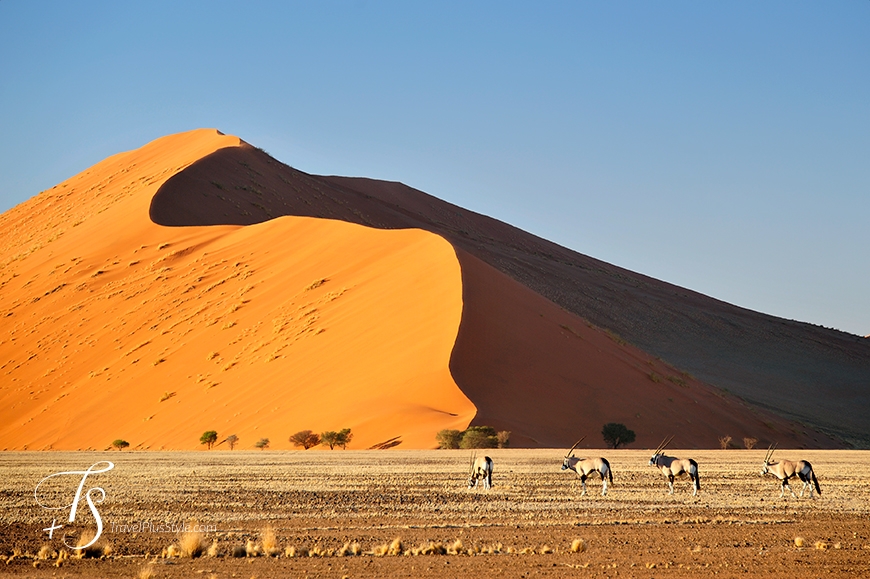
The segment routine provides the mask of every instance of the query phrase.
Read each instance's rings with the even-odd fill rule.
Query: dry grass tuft
[[[255,543],[249,539],[246,543],[244,548],[246,556],[251,557],[255,557],[260,555],[262,551],[260,545]]]
[[[137,579],[153,579],[155,573],[153,564],[149,563],[142,567],[139,571],[137,575]]]
[[[390,543],[387,554],[391,556],[400,556],[403,552],[403,544],[399,538],[396,538]]]
[[[52,557],[53,551],[50,545],[43,545],[39,550],[36,556],[38,560],[46,560]]]
[[[179,545],[181,556],[189,558],[196,558],[202,555],[206,549],[206,544],[204,535],[200,532],[191,530],[183,533],[179,540]],[[195,523],[190,526],[196,527]]]
[[[464,554],[465,548],[463,542],[458,538],[451,546],[447,548],[447,553],[451,555],[455,555]]]
[[[280,550],[275,532],[272,526],[268,526],[261,530],[260,539],[263,551],[268,556],[276,556],[280,555]]]
[[[361,546],[357,541],[352,543],[345,543],[342,548],[338,550],[337,555],[341,557],[350,556],[359,556],[361,553]]]
[[[216,557],[220,554],[219,551],[219,547],[217,539],[214,539],[211,545],[207,548],[206,555],[209,557]]]
[[[803,548],[805,545],[805,539],[802,537],[800,537],[799,536],[794,538],[794,543],[797,548]]]
[[[572,542],[570,551],[574,553],[578,553],[586,551],[587,546],[583,539],[576,539],[572,541]]]
[[[828,549],[828,545],[826,542],[819,540],[820,541],[816,541],[814,545],[815,549],[820,550],[826,550]]]
[[[163,550],[162,554],[162,558],[166,559],[167,558],[172,558],[181,557],[182,550],[179,546],[173,543]]]
[[[554,550],[550,547],[547,545],[543,545],[539,550],[540,555],[541,554],[553,554]]]
[[[246,549],[244,545],[237,545],[233,547],[232,553],[231,553],[233,557],[238,558],[245,557],[247,553],[246,554]]]
[[[82,548],[83,546],[89,544],[94,538],[96,534],[92,531],[88,530],[88,531],[83,532],[76,544],[76,551],[74,557],[78,559],[87,558],[99,558],[102,554],[102,547],[97,543],[92,544],[88,547]]]

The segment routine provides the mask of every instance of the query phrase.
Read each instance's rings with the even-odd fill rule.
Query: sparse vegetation
[[[337,445],[345,449],[348,443],[349,443],[353,436],[349,427],[337,432],[333,431],[327,431],[320,434],[320,444],[329,446],[332,451]]]
[[[121,439],[116,439],[110,444],[115,448],[120,451],[130,446],[129,442],[125,440]]]
[[[440,449],[458,449],[459,447],[462,434],[459,430],[445,429],[440,431],[436,435],[436,440],[438,443]]]
[[[196,558],[202,555],[206,549],[206,542],[204,534],[196,529],[197,525],[194,521],[191,525],[191,529],[182,533],[179,540],[180,556],[190,558]]]
[[[201,436],[199,440],[201,444],[205,444],[209,450],[212,448],[218,437],[217,432],[213,430],[209,430],[204,432]]]
[[[733,437],[725,435],[727,436],[722,436],[718,438],[721,450],[726,450],[728,449],[732,439],[732,438]]]
[[[239,440],[239,437],[234,434],[230,434],[226,439],[226,441],[230,449],[230,450],[234,450],[235,447]]]
[[[509,444],[511,432],[509,431],[499,431],[497,434],[497,444],[498,448],[506,448]]]
[[[260,533],[260,542],[262,546],[263,553],[267,556],[276,556],[280,555],[280,549],[276,535],[273,527],[267,525]]]
[[[606,444],[615,449],[620,446],[634,442],[636,438],[635,432],[629,429],[623,423],[608,423],[603,426],[601,433]]]
[[[302,447],[307,450],[320,444],[320,436],[310,430],[302,430],[290,436],[289,441],[295,446]]]
[[[460,448],[465,449],[472,449],[495,448],[498,446],[498,441],[497,434],[494,428],[489,426],[471,426],[463,432],[460,442]]]
[[[758,441],[758,439],[757,438],[749,437],[745,437],[743,438],[744,448],[750,450],[754,449]]]
[[[259,449],[263,450],[269,447],[270,441],[268,438],[262,438],[256,442],[254,446]]]

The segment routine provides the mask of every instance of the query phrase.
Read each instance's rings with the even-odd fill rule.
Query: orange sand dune
[[[837,447],[837,441],[771,414],[681,372],[557,305],[520,278],[547,280],[551,266],[568,273],[617,269],[575,260],[555,245],[395,183],[309,175],[281,164],[248,144],[210,129],[166,137],[135,151],[115,156],[0,216],[0,431],[0,448],[103,448],[119,437],[139,448],[195,448],[202,431],[240,435],[244,448],[269,437],[272,448],[290,448],[287,437],[298,430],[354,429],[353,449],[398,439],[402,448],[432,448],[437,430],[485,423],[511,432],[515,446],[568,446],[585,433],[587,446],[599,446],[601,424],[621,421],[637,431],[637,446],[653,446],[672,433],[675,447],[717,447],[719,435],[749,436],[787,446]],[[545,288],[556,295],[586,295],[591,286],[563,281]],[[606,299],[628,299],[605,292]]]
[[[243,448],[269,437],[272,448],[290,448],[289,435],[304,428],[319,431],[352,428],[357,449],[399,437],[403,447],[429,447],[441,428],[465,428],[476,410],[455,384],[447,367],[462,312],[460,270],[453,248],[443,239],[419,230],[381,231],[336,221],[286,217],[249,227],[230,226],[169,228],[154,224],[147,216],[152,197],[166,179],[205,154],[240,142],[212,131],[198,131],[158,140],[137,151],[117,155],[2,215],[0,367],[0,448],[60,449],[105,448],[116,438],[126,439],[136,448],[197,448],[200,434],[209,429],[240,436]]]

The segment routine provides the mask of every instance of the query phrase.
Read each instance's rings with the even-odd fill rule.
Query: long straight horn
[[[473,473],[474,469],[474,465],[476,458],[476,453],[473,452],[471,456],[470,467],[470,472]]]
[[[765,462],[767,462],[771,460],[773,454],[776,449],[778,443],[775,443],[769,447],[765,460]]]
[[[654,454],[658,454],[662,452],[664,450],[674,437],[672,434],[670,438],[663,439],[663,442],[659,445],[654,453]]]
[[[585,436],[582,437],[576,442],[566,454],[566,458],[570,456],[571,452],[587,437]]]

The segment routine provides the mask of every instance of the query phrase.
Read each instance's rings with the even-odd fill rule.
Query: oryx
[[[586,480],[591,473],[598,472],[601,478],[603,486],[602,491],[602,496],[607,495],[608,477],[611,485],[613,481],[612,472],[609,462],[604,458],[577,458],[572,454],[573,450],[585,439],[585,435],[573,445],[571,449],[567,452],[562,465],[561,470],[565,470],[569,469],[573,471],[580,477],[582,488],[581,496],[585,495],[587,490],[586,485]]]
[[[688,474],[693,484],[693,496],[696,496],[700,487],[699,481],[698,464],[694,459],[681,459],[667,456],[662,453],[673,438],[673,436],[663,441],[656,450],[650,459],[649,466],[656,466],[668,478],[669,490],[669,494],[674,494],[674,478],[684,474]]]
[[[795,462],[786,460],[782,460],[775,462],[771,462],[772,455],[776,448],[776,445],[772,445],[768,450],[764,460],[761,475],[772,474],[781,480],[782,484],[780,498],[784,496],[785,489],[789,490],[793,497],[797,498],[788,483],[789,479],[796,476],[804,483],[800,492],[801,498],[808,487],[811,499],[813,496],[813,485],[820,496],[821,490],[811,464],[809,462],[802,460]]]
[[[481,457],[476,457],[472,454],[470,477],[468,481],[468,488],[471,489],[476,487],[481,479],[484,481],[484,488],[488,490],[492,487],[492,482],[493,462],[491,458],[487,456]]]

